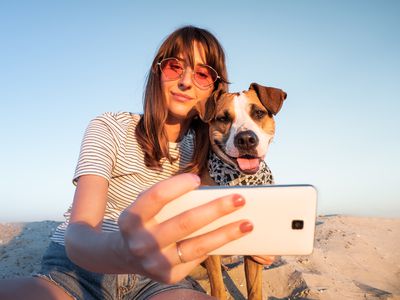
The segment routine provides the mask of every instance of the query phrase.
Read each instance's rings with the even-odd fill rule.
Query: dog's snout
[[[238,133],[235,138],[234,143],[237,148],[241,150],[248,150],[257,147],[259,140],[257,136],[253,131],[249,130]]]

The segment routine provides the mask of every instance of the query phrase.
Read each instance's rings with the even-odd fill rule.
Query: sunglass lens
[[[180,77],[184,70],[184,68],[182,64],[179,60],[175,59],[171,58],[173,59],[167,59],[162,61],[160,66],[163,73],[166,78],[172,80],[176,79]]]
[[[195,80],[200,86],[205,87],[212,85],[216,80],[218,75],[217,74],[213,69],[207,66],[196,66],[194,72],[194,78]]]

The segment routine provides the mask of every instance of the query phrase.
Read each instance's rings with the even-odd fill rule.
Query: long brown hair
[[[143,108],[144,113],[140,120],[135,132],[138,141],[145,155],[145,163],[147,167],[158,170],[162,168],[160,160],[165,157],[172,163],[175,159],[170,155],[167,136],[164,126],[168,115],[168,111],[161,87],[161,73],[157,65],[158,62],[167,57],[178,57],[179,54],[183,54],[185,59],[193,69],[194,63],[194,41],[204,49],[205,59],[205,63],[215,69],[221,78],[215,82],[213,93],[221,91],[227,91],[227,75],[224,50],[214,35],[207,30],[191,26],[186,26],[176,30],[166,38],[160,47],[154,59],[150,70],[148,74],[144,95]],[[190,126],[195,132],[195,150],[192,162],[183,172],[201,173],[205,167],[208,154],[208,126],[197,118],[193,118]]]

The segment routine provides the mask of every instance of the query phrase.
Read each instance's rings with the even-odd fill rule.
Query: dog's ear
[[[202,103],[200,102],[196,105],[196,109],[198,112],[199,116],[203,122],[208,123],[214,119],[215,117],[216,102],[218,99],[224,92],[220,90],[216,90],[218,91],[213,92],[210,96],[206,101]]]
[[[271,87],[267,87],[260,85],[256,83],[252,83],[249,88],[249,90],[254,90],[264,106],[266,107],[268,111],[275,115],[279,112],[283,104],[283,101],[286,99],[287,95],[283,90]]]

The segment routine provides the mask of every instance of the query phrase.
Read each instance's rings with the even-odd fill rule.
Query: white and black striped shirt
[[[193,133],[189,133],[178,143],[169,143],[170,154],[178,159],[171,165],[167,159],[162,160],[163,171],[157,171],[147,168],[144,163],[144,154],[136,139],[135,130],[141,115],[124,112],[119,113],[106,113],[92,120],[87,128],[82,142],[79,159],[73,179],[75,185],[80,176],[90,174],[102,176],[109,181],[108,198],[102,226],[103,231],[114,231],[118,230],[117,220],[121,212],[134,201],[141,192],[156,183],[171,176],[176,174],[192,161],[194,142]],[[71,206],[64,215],[66,219],[56,230],[51,240],[60,244],[64,245],[64,235],[70,219]]]

